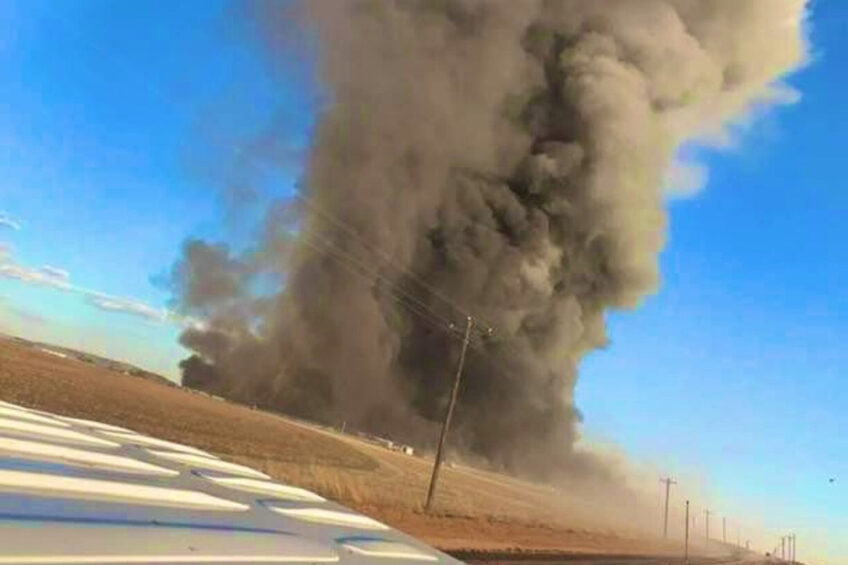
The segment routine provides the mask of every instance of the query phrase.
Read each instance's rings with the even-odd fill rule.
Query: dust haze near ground
[[[511,554],[528,551],[642,555],[681,555],[679,529],[672,528],[670,541],[659,541],[658,507],[642,513],[628,501],[609,497],[600,503],[595,493],[537,484],[484,470],[451,464],[443,468],[433,512],[422,512],[433,460],[418,454],[411,456],[358,437],[215,398],[172,385],[164,380],[125,373],[120,365],[103,358],[92,363],[89,354],[66,350],[66,359],[46,352],[58,347],[0,336],[0,399],[40,410],[117,425],[156,437],[197,447],[229,460],[259,469],[278,481],[308,489],[363,512],[444,550],[505,551]],[[672,508],[680,507],[680,497],[674,496]],[[692,554],[705,554],[704,548],[693,548]],[[656,487],[656,473],[650,477]]]
[[[675,162],[676,151],[687,141],[726,146],[734,137],[729,127],[770,106],[794,101],[793,92],[776,81],[806,60],[805,0],[523,0],[354,1],[255,4],[251,9],[272,64],[284,65],[298,32],[316,39],[320,83],[329,98],[319,117],[298,199],[271,206],[261,236],[250,249],[236,254],[224,244],[189,241],[172,277],[181,310],[203,322],[185,331],[181,341],[197,354],[183,363],[184,383],[303,416],[379,432],[422,446],[433,442],[446,404],[461,341],[458,330],[472,314],[478,329],[468,358],[451,441],[458,450],[498,467],[549,479],[561,475],[608,476],[618,471],[575,448],[580,415],[573,401],[580,358],[607,343],[604,317],[607,310],[634,308],[659,286],[658,254],[665,244],[667,192],[697,190],[707,174],[697,163]]]

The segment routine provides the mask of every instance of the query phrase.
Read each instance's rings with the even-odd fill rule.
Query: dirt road
[[[609,555],[590,555],[574,553],[555,553],[547,554],[529,553],[519,554],[511,553],[454,552],[453,556],[471,565],[531,565],[535,564],[554,565],[679,565],[684,562],[681,558],[672,558],[659,556]],[[686,565],[774,565],[775,561],[771,561],[754,554],[749,553],[745,555],[737,555],[727,558],[711,558],[695,557],[685,561]]]

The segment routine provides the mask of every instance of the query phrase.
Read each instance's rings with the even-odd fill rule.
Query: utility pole
[[[685,531],[684,554],[684,562],[688,562],[688,554],[689,532],[689,519],[690,501],[686,499],[685,506]]]
[[[465,359],[473,323],[471,316],[468,316],[462,347],[448,407],[445,415],[431,477],[424,510],[429,511],[431,508],[441,465],[446,438],[449,428],[457,398]]]
[[[660,479],[660,482],[665,484],[665,501],[664,522],[664,526],[663,530],[664,538],[668,538],[668,521],[669,505],[670,489],[671,485],[677,485],[676,481],[675,481],[669,477],[668,478]]]
[[[726,517],[722,517],[722,543],[726,545]]]
[[[705,510],[705,514],[706,518],[705,520],[706,542],[707,546],[709,546],[710,536],[709,532],[710,510]]]

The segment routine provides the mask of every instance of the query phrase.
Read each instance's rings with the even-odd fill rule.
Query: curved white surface
[[[199,449],[181,444],[128,431],[114,431],[104,430],[103,433],[114,439],[123,443],[128,443],[148,447],[156,447],[211,458],[215,458],[215,456]]]
[[[189,528],[72,524],[0,520],[5,539],[0,550],[0,564],[76,564],[182,563],[330,563],[339,561],[338,553],[331,547],[295,536],[252,532],[209,530]],[[50,529],[53,540],[44,539],[44,530]]]
[[[32,494],[38,496],[79,498],[101,501],[195,509],[226,511],[246,511],[250,506],[220,498],[198,491],[152,486],[142,484],[65,476],[56,474],[38,473],[0,469],[0,491]]]
[[[124,472],[144,475],[169,477],[178,476],[179,472],[174,470],[126,457],[51,444],[0,436],[0,454],[4,454],[31,459],[64,463],[102,470]]]
[[[68,442],[90,446],[114,448],[119,447],[119,444],[114,442],[69,429],[19,420],[0,417],[0,432],[5,431],[23,433],[38,436],[45,439],[63,442]]]
[[[425,552],[417,548],[401,542],[378,539],[352,538],[338,540],[342,546],[356,553],[369,557],[402,559],[406,560],[429,561],[439,561],[436,556]]]
[[[25,409],[10,407],[11,406],[0,405],[0,417],[5,416],[32,421],[54,426],[67,428],[71,426],[60,419],[45,416]]]
[[[224,477],[213,475],[208,473],[198,472],[198,475],[218,485],[226,487],[288,500],[311,502],[325,502],[326,499],[311,491],[297,487],[277,483],[268,481],[241,477]]]
[[[313,523],[348,527],[369,530],[389,530],[388,526],[376,520],[360,514],[315,507],[282,507],[270,503],[265,505],[271,510],[277,513],[300,520]]]
[[[204,456],[186,453],[156,450],[146,450],[151,454],[161,458],[194,468],[210,470],[263,479],[270,479],[267,475],[261,472],[248,467],[228,462],[218,459],[214,459]]]
[[[102,431],[109,431],[125,433],[135,433],[130,430],[101,422],[64,416],[60,418],[69,423],[91,428]]]
[[[0,564],[37,565],[201,564],[318,563],[338,562],[344,565],[401,565],[432,560],[453,565],[460,563],[371,518],[356,513],[303,488],[271,481],[265,474],[245,466],[228,462],[192,448],[97,422],[57,416],[0,402],[0,431]],[[53,418],[68,425],[56,425],[40,418]],[[19,413],[36,414],[34,418],[20,417]]]

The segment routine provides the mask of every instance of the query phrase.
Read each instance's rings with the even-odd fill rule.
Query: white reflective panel
[[[60,417],[67,422],[95,429],[101,431],[109,431],[123,433],[135,433],[130,430],[116,426],[96,421],[69,417]]]
[[[324,502],[326,499],[308,490],[297,487],[261,480],[239,477],[222,477],[200,472],[197,474],[219,485],[231,488],[293,501]]]
[[[0,416],[6,416],[60,427],[69,427],[68,424],[58,419],[49,417],[20,408],[0,405]]]
[[[69,429],[62,428],[7,418],[0,417],[0,434],[4,431],[16,432],[30,434],[39,436],[45,439],[49,439],[93,446],[115,448],[120,446],[117,443],[96,437]]]
[[[350,512],[345,512],[321,508],[283,507],[268,503],[266,506],[271,510],[280,514],[304,521],[321,524],[341,526],[371,530],[388,530],[389,527],[373,519],[363,515]]]
[[[0,491],[48,497],[63,497],[158,506],[206,510],[231,511],[243,511],[249,509],[247,505],[223,499],[197,491],[149,486],[140,484],[65,476],[52,474],[5,470],[0,469]]]
[[[0,454],[40,460],[65,463],[90,468],[155,476],[178,476],[180,472],[130,458],[52,444],[4,437],[0,436]]]
[[[122,432],[108,431],[104,430],[103,433],[121,442],[149,447],[157,447],[211,458],[215,456],[196,448],[173,442],[140,434],[128,431]]]
[[[0,524],[0,564],[27,564],[50,565],[180,563],[330,563],[339,561],[338,553],[328,545],[290,535],[226,530],[205,530],[197,528],[157,526],[101,525],[3,520]]]
[[[166,451],[152,450],[148,450],[149,453],[162,458],[196,468],[217,471],[239,475],[264,479],[271,478],[261,472],[245,466],[208,457],[185,453]]]
[[[339,539],[338,541],[341,545],[355,553],[369,557],[399,559],[423,561],[438,561],[438,556],[433,554],[428,553],[405,543],[387,540],[360,538]]]

